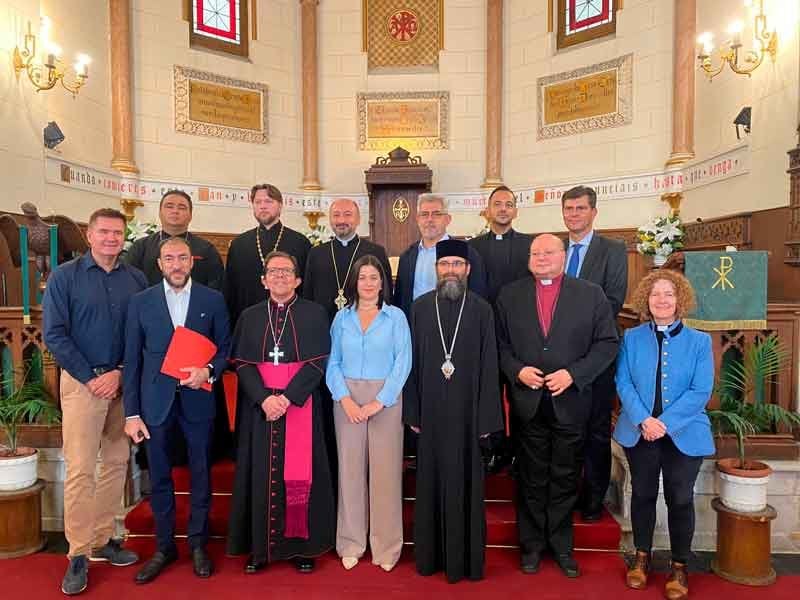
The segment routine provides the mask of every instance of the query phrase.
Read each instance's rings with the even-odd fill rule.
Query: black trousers
[[[213,420],[194,422],[188,421],[182,411],[179,400],[176,396],[169,414],[164,422],[157,426],[148,425],[150,436],[146,447],[147,451],[152,489],[150,500],[156,526],[157,548],[163,552],[172,552],[175,547],[175,506],[174,485],[172,477],[173,458],[170,451],[178,428],[182,431],[188,453],[188,462],[190,474],[190,513],[187,532],[189,545],[192,549],[205,546],[209,537],[208,525],[211,497],[210,466],[210,453],[214,424]]]
[[[668,527],[673,561],[685,563],[689,558],[695,523],[695,514],[693,496],[694,486],[703,458],[684,455],[675,445],[670,436],[666,435],[652,443],[641,438],[635,447],[625,449],[630,468],[632,489],[631,512],[634,541],[637,550],[651,552],[656,515],[656,507],[659,490],[659,475],[663,473],[664,493],[668,514]]]
[[[601,509],[610,482],[611,466],[611,421],[612,403],[616,393],[615,378],[615,364],[613,364],[598,377],[593,384],[591,416],[587,424],[584,465],[584,472],[580,503],[582,508],[588,512],[595,512]]]
[[[585,424],[567,424],[559,422],[553,411],[553,402],[558,402],[559,398],[552,399],[549,392],[544,392],[535,418],[523,423],[517,423],[515,429],[517,456],[517,515],[520,545],[522,553],[541,552],[548,546],[556,554],[571,553],[573,546],[572,510],[575,504],[581,467],[585,432]]]

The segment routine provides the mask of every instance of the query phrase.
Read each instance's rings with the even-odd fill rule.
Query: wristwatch
[[[213,384],[216,380],[215,374],[215,370],[213,364],[210,363],[206,365],[206,367],[209,371],[209,376],[208,380],[207,380],[209,384]]]

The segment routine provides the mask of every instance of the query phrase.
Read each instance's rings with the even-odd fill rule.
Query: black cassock
[[[418,572],[426,576],[443,569],[448,580],[454,582],[463,578],[478,579],[483,578],[486,534],[484,503],[484,472],[480,448],[480,437],[503,429],[498,381],[498,370],[493,311],[487,302],[472,292],[468,292],[452,358],[456,370],[448,381],[440,370],[445,358],[437,323],[434,291],[420,297],[412,306],[411,319],[413,367],[404,389],[403,406],[405,424],[421,428],[418,444],[414,525],[415,558]],[[438,298],[445,342],[449,348],[462,302]]]
[[[335,301],[339,288],[337,284],[336,273],[331,255],[331,245],[338,270],[340,284],[344,287],[347,273],[349,266],[361,257],[370,254],[376,257],[382,265],[385,272],[384,293],[384,298],[391,300],[392,296],[392,277],[391,270],[384,248],[364,238],[357,236],[344,245],[336,239],[312,248],[309,253],[303,283],[303,296],[308,299],[324,306],[328,312],[331,323],[337,311]]]
[[[231,317],[231,324],[235,325],[242,312],[247,308],[266,299],[266,294],[261,279],[263,269],[256,239],[256,232],[260,235],[261,252],[264,259],[272,251],[276,249],[294,256],[298,263],[298,277],[302,277],[305,271],[306,260],[311,244],[304,235],[283,225],[279,220],[268,229],[262,226],[246,231],[232,240],[228,252],[223,290]]]
[[[334,545],[336,522],[333,487],[322,427],[319,387],[323,380],[330,344],[326,314],[322,307],[298,297],[295,303],[281,308],[272,301],[273,328],[277,335],[288,318],[280,345],[281,363],[301,361],[305,363],[284,390],[265,388],[255,364],[272,361],[273,337],[268,322],[267,301],[244,310],[233,335],[232,358],[238,367],[238,445],[234,486],[228,536],[228,553],[233,555],[252,554],[258,559],[271,561],[288,559],[296,556],[313,557],[327,552]],[[268,422],[260,405],[268,395],[284,393],[294,405],[302,406],[310,394],[313,403],[312,446],[312,480],[308,512],[309,539],[283,536],[286,519],[286,493],[284,481],[285,417],[273,422]]]

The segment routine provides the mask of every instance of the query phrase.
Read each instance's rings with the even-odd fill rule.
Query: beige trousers
[[[403,457],[402,398],[395,405],[383,409],[364,423],[351,424],[339,402],[333,403],[339,466],[339,483],[336,548],[339,556],[360,558],[366,550],[368,532],[373,564],[395,565],[400,557],[403,541],[402,508],[402,461]],[[345,380],[354,401],[360,406],[375,399],[383,384],[382,380]]]
[[[90,554],[92,548],[103,546],[113,534],[115,513],[120,509],[130,452],[128,439],[124,432],[125,417],[121,395],[109,400],[92,395],[87,387],[62,370],[60,384],[62,419],[63,453],[66,466],[66,476],[64,484],[64,521],[65,535],[69,545],[69,558]],[[97,464],[98,450],[100,454],[99,470]]]

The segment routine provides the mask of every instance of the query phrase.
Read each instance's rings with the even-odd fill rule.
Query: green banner
[[[697,300],[697,308],[685,321],[690,326],[703,330],[752,329],[765,329],[767,310],[767,271],[768,257],[766,251],[717,252],[701,251],[697,252],[685,252],[685,274],[693,286]]]

